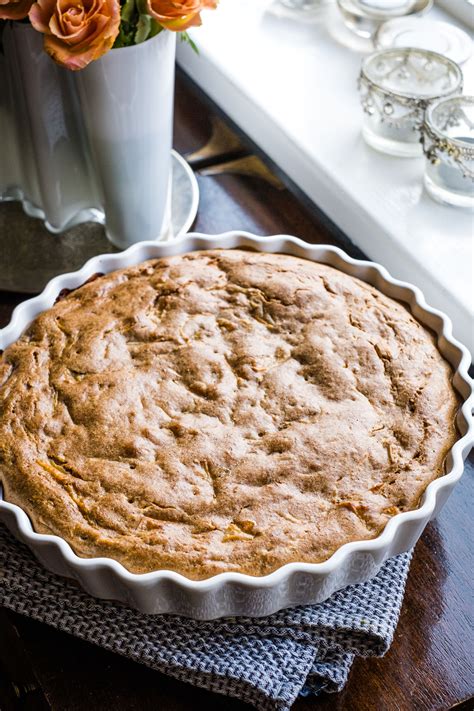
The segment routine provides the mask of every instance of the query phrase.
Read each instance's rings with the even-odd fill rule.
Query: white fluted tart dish
[[[390,277],[380,265],[351,259],[337,248],[308,244],[288,236],[265,238],[235,232],[213,237],[195,234],[169,244],[141,243],[122,253],[93,258],[79,271],[54,278],[41,295],[20,305],[0,337],[0,475],[3,487],[0,518],[54,572],[74,578],[92,595],[119,600],[147,613],[174,613],[204,619],[233,615],[265,615],[288,606],[322,601],[341,587],[373,577],[387,558],[410,549],[462,474],[463,461],[473,443],[472,399],[468,351],[452,338],[449,320],[426,304],[419,290]]]

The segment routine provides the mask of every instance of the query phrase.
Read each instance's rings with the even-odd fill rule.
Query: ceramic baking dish
[[[264,616],[286,607],[323,601],[337,590],[347,585],[364,581],[376,574],[386,559],[413,547],[427,524],[439,511],[462,474],[464,461],[474,443],[473,409],[474,405],[473,383],[468,374],[471,357],[467,349],[452,337],[451,323],[447,317],[427,305],[419,289],[395,279],[381,265],[351,258],[338,248],[322,245],[311,245],[291,236],[257,237],[243,232],[231,232],[216,236],[192,234],[171,243],[142,242],[121,253],[102,255],[91,259],[78,271],[53,278],[40,295],[24,302],[15,309],[10,324],[0,332],[0,349],[17,339],[39,313],[52,306],[60,290],[79,288],[92,274],[109,272],[149,259],[209,248],[252,248],[260,251],[285,253],[328,264],[372,284],[385,294],[408,304],[415,317],[437,334],[439,349],[455,370],[453,382],[463,401],[457,417],[460,436],[448,455],[445,475],[429,483],[418,509],[399,514],[390,519],[383,532],[374,539],[347,543],[340,548],[325,562],[312,564],[293,562],[262,578],[238,573],[223,573],[201,581],[193,581],[175,572],[164,570],[143,574],[132,574],[116,561],[104,558],[84,559],[77,556],[65,541],[56,536],[35,533],[26,513],[17,506],[0,499],[0,519],[16,537],[25,542],[48,570],[77,580],[86,591],[95,597],[117,600],[147,614],[172,613],[199,619],[210,619],[228,616]]]

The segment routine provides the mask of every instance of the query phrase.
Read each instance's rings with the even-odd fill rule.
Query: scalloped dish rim
[[[290,574],[296,572],[323,575],[333,572],[352,553],[388,549],[402,525],[411,521],[429,521],[435,509],[437,495],[442,488],[453,486],[463,474],[464,461],[474,444],[474,386],[468,372],[471,361],[470,351],[453,337],[451,321],[445,314],[427,304],[419,288],[392,277],[384,267],[374,262],[352,258],[339,248],[329,245],[311,244],[289,235],[276,235],[261,237],[242,231],[231,231],[216,235],[191,233],[171,242],[139,242],[123,252],[99,255],[88,260],[81,269],[57,276],[50,280],[40,294],[19,304],[14,310],[9,324],[0,331],[0,347],[4,348],[18,338],[38,314],[51,307],[62,288],[78,288],[93,274],[99,272],[107,273],[150,259],[209,248],[253,248],[259,251],[281,252],[328,264],[364,281],[369,281],[358,272],[369,271],[376,277],[372,282],[380,291],[407,304],[412,314],[414,306],[427,317],[431,323],[428,327],[435,331],[441,353],[453,367],[453,384],[463,401],[457,413],[457,423],[460,436],[447,454],[448,472],[429,483],[422,496],[419,507],[393,516],[375,538],[351,541],[342,545],[326,561],[315,563],[289,562],[263,577],[237,572],[225,572],[200,580],[195,580],[175,571],[164,569],[143,573],[132,573],[114,559],[101,557],[85,558],[78,556],[64,539],[56,535],[36,533],[33,528],[27,513],[17,505],[4,500],[0,481],[0,520],[3,511],[14,515],[21,539],[34,550],[53,543],[70,566],[92,572],[105,568],[114,573],[125,582],[143,586],[163,580],[171,580],[192,591],[208,591],[226,582],[235,582],[250,588],[269,588],[279,584]],[[446,350],[451,350],[451,358],[445,355]],[[293,244],[293,249],[289,252],[284,249]],[[383,288],[389,284],[388,292]],[[433,325],[436,320],[438,328]]]

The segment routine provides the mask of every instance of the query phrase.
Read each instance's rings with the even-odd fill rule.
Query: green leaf
[[[135,11],[135,0],[126,0],[122,6],[121,11],[121,18],[124,22],[129,23],[132,21],[132,18]]]
[[[117,37],[113,46],[116,48],[130,46],[134,44],[135,24],[131,24],[122,22],[119,29],[119,33]]]
[[[149,36],[150,39],[160,33],[163,29],[163,28],[155,19],[151,18],[151,28]]]
[[[150,34],[151,28],[151,16],[144,14],[145,15],[140,14],[137,24],[135,35],[135,43],[138,44],[143,42],[147,39]]]
[[[194,50],[196,54],[199,54],[199,50],[197,46],[190,36],[189,36],[188,32],[185,31],[180,33],[180,40],[190,45],[190,47]]]
[[[115,48],[131,46],[141,43],[157,35],[164,28],[155,19],[148,15],[148,11],[147,0],[120,0],[121,10],[121,20],[119,29],[119,33],[114,44]]]

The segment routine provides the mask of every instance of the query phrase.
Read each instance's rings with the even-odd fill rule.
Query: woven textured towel
[[[235,697],[252,704],[262,711],[289,709],[298,695],[340,690],[344,685],[355,656],[382,656],[389,648],[399,616],[411,554],[404,554],[388,561],[374,580],[346,588],[319,605],[297,607],[261,619],[229,618],[220,621],[198,622],[174,616],[146,616],[116,604],[93,599],[70,582],[46,572],[27,549],[19,543],[0,524],[0,604],[192,684]]]

